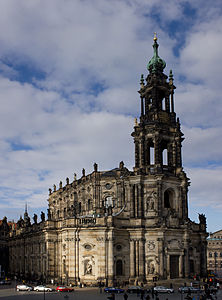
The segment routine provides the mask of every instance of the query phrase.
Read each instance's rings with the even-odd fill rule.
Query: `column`
[[[113,281],[114,269],[114,265],[113,248],[113,234],[112,231],[109,235],[108,240],[108,285],[111,285],[112,287]]]
[[[140,158],[139,151],[139,145],[138,141],[134,141],[135,147],[135,167],[138,168],[139,168],[140,163],[139,162]]]
[[[174,112],[174,92],[172,88],[171,93],[171,112]]]
[[[146,141],[145,144],[145,163],[146,167],[148,165],[150,165],[150,146],[149,141]]]
[[[74,278],[76,285],[77,283],[77,275],[76,270],[77,272],[76,267],[77,267],[76,264],[76,237],[74,233]]]
[[[158,273],[159,271],[159,276],[163,278],[165,274],[164,273],[164,255],[163,240],[164,239],[160,238],[158,240],[158,252],[160,260],[159,261],[159,268]]]
[[[135,253],[134,240],[132,239],[130,239],[130,276],[131,282],[135,277]]]
[[[136,185],[134,185],[134,192],[135,206],[135,217],[138,217],[138,186]]]
[[[80,279],[79,270],[79,233],[80,232],[76,231],[76,273],[77,281],[81,280]]]
[[[141,188],[141,184],[138,184],[138,197],[137,195],[138,201],[138,215],[136,216],[141,217],[142,215],[142,208],[141,210],[142,206],[141,208],[142,204],[141,193],[142,192]]]
[[[141,116],[145,115],[144,114],[144,110],[143,97],[141,95]]]
[[[179,257],[179,277],[182,278],[183,278],[183,257],[182,253]]]
[[[159,144],[160,140],[158,136],[156,136],[154,140],[154,157],[155,163],[154,161],[155,165],[159,166],[158,165],[160,166],[160,159],[159,150],[160,152],[159,146],[160,146]]]
[[[135,242],[135,246],[136,250],[135,248],[136,258],[136,277],[140,276],[139,275],[139,240],[136,240]]]
[[[140,280],[144,281],[145,273],[145,261],[144,244],[144,240],[142,238],[138,241],[139,253],[139,274]]]
[[[167,279],[170,279],[170,256],[171,255],[167,254]]]
[[[130,201],[130,217],[135,217],[135,209],[134,202],[135,204],[134,199],[134,185],[130,184],[129,188],[130,192],[128,193],[130,193],[129,197]]]
[[[189,264],[189,241],[188,243],[189,238],[189,234],[187,233],[185,233],[184,240],[184,274],[185,278],[188,278],[189,276],[190,271]]]

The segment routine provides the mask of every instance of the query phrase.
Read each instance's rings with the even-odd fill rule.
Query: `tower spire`
[[[157,42],[157,36],[155,32],[154,34],[154,39],[153,37],[154,43],[153,45],[154,53],[152,58],[149,62],[147,66],[147,70],[148,69],[150,73],[154,73],[161,72],[161,74],[166,66],[166,62],[162,59],[160,58],[158,54],[158,50],[159,44]]]

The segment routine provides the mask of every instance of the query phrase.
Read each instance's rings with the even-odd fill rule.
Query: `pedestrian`
[[[123,296],[124,298],[124,300],[127,300],[128,298],[128,296],[126,292],[125,292]]]
[[[112,300],[115,300],[115,295],[116,294],[112,293],[110,298],[108,299]]]
[[[145,299],[144,298],[145,293],[144,289],[141,289],[141,298],[140,296],[141,300]]]

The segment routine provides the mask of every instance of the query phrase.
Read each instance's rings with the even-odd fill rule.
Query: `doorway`
[[[179,276],[179,255],[170,255],[170,278],[178,278]]]

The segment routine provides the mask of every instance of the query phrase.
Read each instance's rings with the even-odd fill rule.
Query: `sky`
[[[209,1],[199,0],[167,0],[46,0],[0,0],[0,210],[0,219],[7,215],[9,220],[17,220],[24,212],[26,202],[30,217],[47,209],[48,189],[62,181],[64,186],[68,176],[72,182],[74,172],[80,179],[82,167],[86,169],[86,173],[92,173],[94,161],[98,164],[99,171],[116,168],[121,160],[131,171],[134,165],[134,148],[131,134],[134,124],[134,118],[140,116],[139,83],[141,74],[147,75],[146,66],[153,54],[153,33],[157,32],[159,47],[159,54],[166,62],[165,75],[172,68],[176,87],[175,96],[175,110],[181,122],[181,129],[185,136],[183,144],[183,166],[191,182],[189,190],[189,217],[194,221],[198,221],[198,213],[204,213],[207,218],[207,231],[212,232],[222,229],[222,117],[222,83],[222,4],[220,0]]]

